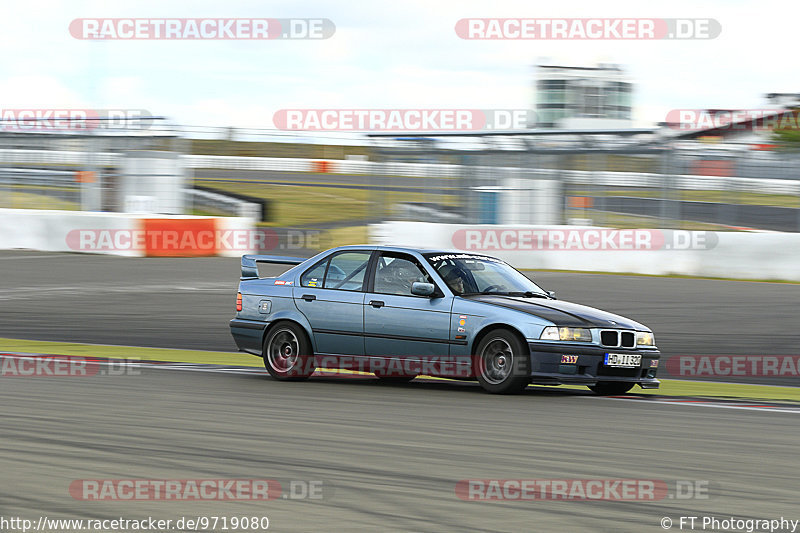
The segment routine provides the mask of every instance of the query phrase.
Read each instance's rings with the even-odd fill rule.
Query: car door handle
[[[316,296],[312,294],[304,294],[303,296],[302,294],[302,299],[309,302],[316,300]]]
[[[378,300],[371,300],[368,304],[375,308],[379,308],[384,306],[386,304],[382,301]]]

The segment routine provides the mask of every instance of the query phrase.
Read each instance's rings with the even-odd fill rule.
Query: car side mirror
[[[419,282],[413,282],[411,288],[411,292],[413,295],[424,296],[428,297],[433,295],[435,291],[435,287],[433,283]]]
[[[557,299],[556,297],[556,293],[553,291],[546,291],[547,295],[549,296],[553,299]]]

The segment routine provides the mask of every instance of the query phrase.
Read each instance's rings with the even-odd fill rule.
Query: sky
[[[524,109],[533,106],[534,64],[545,58],[567,64],[589,65],[602,61],[624,65],[635,85],[633,123],[643,128],[664,120],[670,109],[747,109],[763,107],[766,92],[800,92],[800,74],[791,51],[797,49],[797,4],[788,0],[631,2],[621,1],[403,1],[324,2],[320,1],[115,1],[77,0],[66,2],[28,0],[0,3],[0,92],[2,109],[143,109],[181,124],[271,129],[273,113],[281,109],[392,109],[413,108]],[[328,18],[337,26],[334,36],[324,40],[214,41],[89,41],[73,38],[68,27],[74,18],[163,17]],[[713,18],[721,24],[722,34],[714,40],[604,41],[499,41],[459,39],[454,28],[459,19],[472,17],[544,18],[627,17]]]

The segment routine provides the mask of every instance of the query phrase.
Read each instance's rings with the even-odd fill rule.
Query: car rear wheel
[[[631,390],[634,385],[633,383],[619,382],[599,382],[595,385],[589,386],[589,389],[599,395],[615,395],[624,394]]]
[[[512,394],[520,392],[525,389],[530,382],[530,356],[523,342],[513,332],[503,329],[495,329],[486,334],[476,348],[474,360],[474,371],[480,384],[487,392],[499,394]]]
[[[314,356],[305,332],[298,326],[289,322],[276,325],[269,332],[265,340],[262,354],[265,367],[272,377],[279,380],[295,381],[307,379],[316,369],[314,365]]]

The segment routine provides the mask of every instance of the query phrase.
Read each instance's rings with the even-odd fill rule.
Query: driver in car
[[[455,267],[451,267],[443,277],[448,286],[454,293],[459,295],[466,292],[466,272],[459,268]]]

